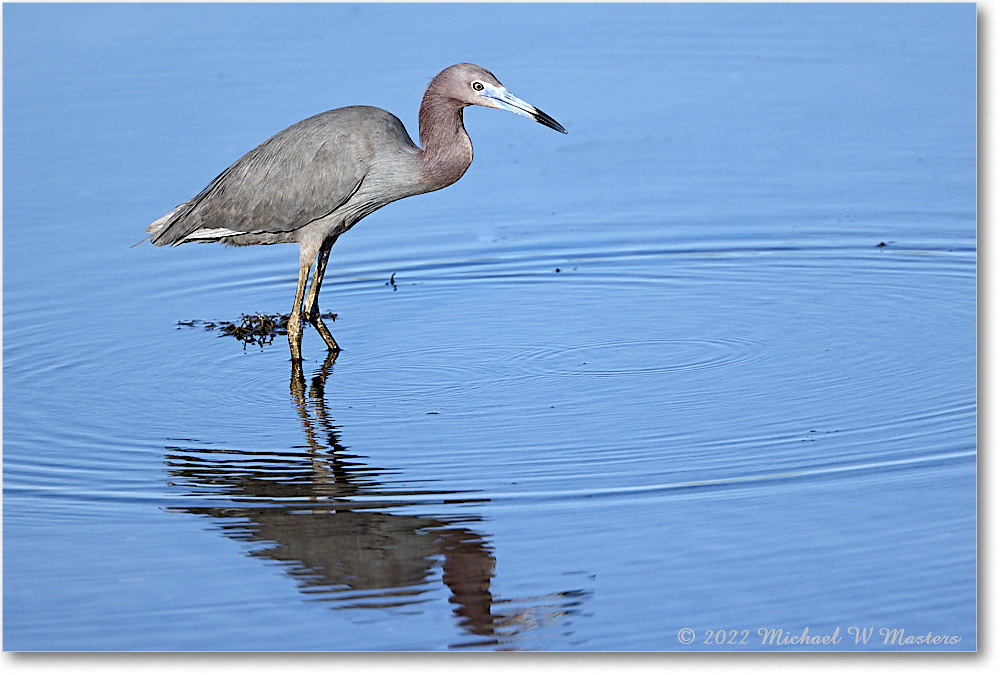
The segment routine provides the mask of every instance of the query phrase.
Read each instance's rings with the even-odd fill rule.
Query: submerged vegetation
[[[178,328],[193,328],[200,327],[206,330],[217,330],[221,336],[231,336],[243,343],[244,350],[249,345],[255,345],[262,348],[272,342],[276,335],[287,335],[287,326],[290,314],[275,314],[271,315],[258,313],[242,314],[236,322],[228,321],[202,320],[198,319],[178,321]],[[320,314],[322,319],[334,321],[337,315],[331,312]]]

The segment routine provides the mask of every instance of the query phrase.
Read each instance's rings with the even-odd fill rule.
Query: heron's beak
[[[543,125],[565,134],[567,133],[566,129],[550,116],[528,103],[511,94],[504,88],[483,83],[486,87],[478,95],[484,99],[481,105],[488,107],[503,109],[534,120]]]

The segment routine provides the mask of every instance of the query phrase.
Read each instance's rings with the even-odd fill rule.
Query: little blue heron
[[[473,148],[463,124],[463,108],[472,105],[508,110],[566,134],[566,130],[549,115],[509,93],[488,70],[463,62],[446,68],[429,83],[419,110],[419,135],[423,148],[416,146],[397,117],[379,108],[364,106],[344,107],[312,116],[274,135],[231,165],[190,201],[186,201],[148,227],[151,243],[157,246],[197,242],[220,242],[232,245],[299,243],[300,267],[293,308],[286,327],[293,363],[301,363],[302,314],[317,330],[332,353],[341,350],[319,315],[318,297],[330,251],[338,237],[375,210],[401,198],[438,190],[456,182],[472,164]],[[314,266],[312,281],[306,289],[310,268]]]

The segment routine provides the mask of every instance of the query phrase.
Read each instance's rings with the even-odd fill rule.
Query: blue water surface
[[[976,5],[508,5],[143,5],[10,4],[3,6],[3,645],[6,650],[975,650],[976,642]],[[133,248],[151,222],[191,196],[247,150],[295,121],[340,105],[371,104],[396,113],[416,139],[419,98],[433,74],[463,60],[478,63],[569,129],[567,137],[506,112],[476,108],[464,114],[477,157],[462,180],[445,190],[393,203],[360,223],[334,247],[320,302],[344,351],[333,361],[315,331],[306,330],[303,374],[292,369],[284,336],[260,348],[204,328],[206,322],[290,311],[299,261],[296,246]]]

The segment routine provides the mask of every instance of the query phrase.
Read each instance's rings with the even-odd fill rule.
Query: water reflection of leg
[[[325,407],[325,387],[326,381],[340,352],[332,351],[327,354],[323,364],[313,377],[310,383],[308,394],[308,399],[314,403],[322,421],[328,423],[329,419]],[[306,424],[309,416],[304,372],[301,361],[293,361],[290,379],[290,391],[299,411],[300,416]]]
[[[301,362],[293,362],[290,383],[290,391],[296,406],[310,452],[314,471],[314,478],[321,491],[328,491],[331,485],[338,485],[338,471],[341,467],[337,453],[340,448],[336,432],[326,410],[324,392],[326,380],[332,371],[338,352],[330,351],[320,369],[312,379],[307,395],[304,375]]]

